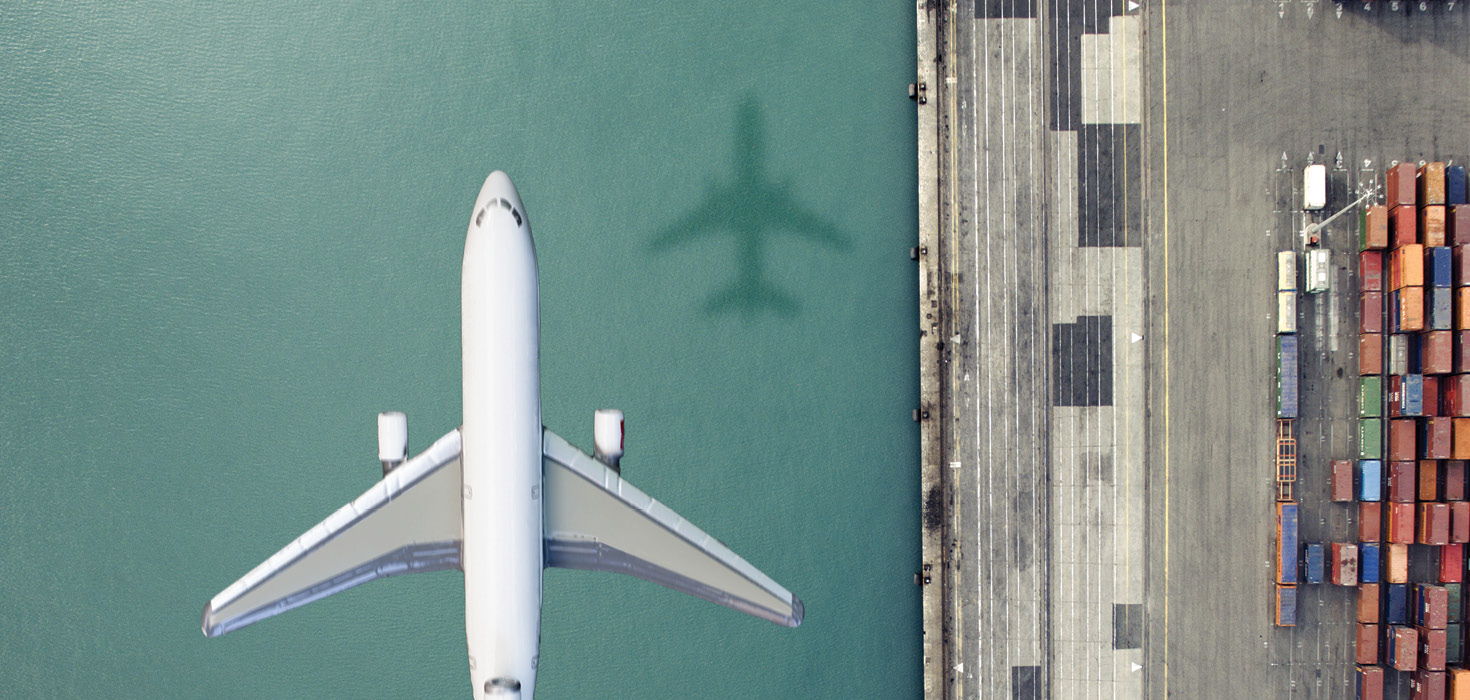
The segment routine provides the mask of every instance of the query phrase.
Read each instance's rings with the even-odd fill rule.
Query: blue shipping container
[[[1405,334],[1399,334],[1392,337],[1405,338],[1407,358],[1405,371],[1399,374],[1422,374],[1423,337],[1420,333]]]
[[[1321,584],[1325,577],[1325,546],[1320,543],[1309,543],[1305,545],[1304,564],[1304,584]]]
[[[1278,418],[1298,418],[1298,344],[1296,335],[1278,335]]]
[[[1369,502],[1377,502],[1382,500],[1382,461],[1374,459],[1358,460],[1357,474],[1358,500]]]
[[[1453,165],[1446,167],[1445,173],[1446,203],[1451,205],[1467,203],[1467,188],[1466,171],[1464,166]]]
[[[1380,583],[1380,563],[1381,545],[1377,543],[1360,543],[1359,548],[1360,553],[1359,568],[1360,583]]]
[[[1300,551],[1298,535],[1298,506],[1294,503],[1280,503],[1278,507],[1278,578],[1278,583],[1293,584],[1298,582],[1298,558]]]
[[[1408,624],[1408,584],[1389,584],[1386,591],[1385,624],[1394,625],[1401,625]]]
[[[1419,416],[1424,414],[1423,397],[1423,374],[1410,374],[1404,376],[1402,381],[1399,400],[1399,412],[1405,416]]]
[[[1453,286],[1452,275],[1452,248],[1441,246],[1426,247],[1426,264],[1429,286],[1448,288]]]
[[[1429,297],[1426,301],[1428,308],[1428,314],[1427,325],[1430,330],[1453,330],[1453,289],[1446,287],[1435,287],[1426,291]]]

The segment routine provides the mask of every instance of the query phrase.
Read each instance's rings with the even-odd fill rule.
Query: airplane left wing
[[[629,483],[611,469],[548,430],[543,430],[544,498],[544,525],[547,566],[624,573],[785,626],[795,627],[801,624],[805,608],[798,598],[714,538]]]
[[[214,597],[204,610],[201,628],[211,638],[375,579],[398,574],[459,568],[462,536],[461,435],[457,428],[412,459],[404,462],[366,492],[325,519]]]

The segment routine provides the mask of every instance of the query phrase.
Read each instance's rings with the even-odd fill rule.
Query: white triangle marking
[[[1142,666],[1134,662],[1130,663],[1132,673],[1133,672],[1136,672],[1142,669]]]
[[[1130,333],[1130,340],[1133,344],[1139,342],[1142,338],[1142,336],[1136,333]]]

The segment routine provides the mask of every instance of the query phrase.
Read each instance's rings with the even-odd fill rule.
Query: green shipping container
[[[1378,418],[1360,418],[1358,428],[1359,459],[1383,459],[1383,452],[1382,420]]]
[[[1462,621],[1462,607],[1461,596],[1462,586],[1458,583],[1448,583],[1443,585],[1447,592],[1448,602],[1448,609],[1447,622],[1452,623],[1458,623]]]
[[[1447,664],[1460,665],[1463,660],[1463,637],[1461,624],[1448,624],[1446,632],[1446,660]]]
[[[1382,376],[1366,376],[1360,378],[1360,382],[1358,395],[1359,417],[1381,417],[1383,394]]]

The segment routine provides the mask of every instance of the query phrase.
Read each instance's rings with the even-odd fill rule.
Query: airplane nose
[[[503,198],[509,201],[519,210],[524,210],[516,188],[508,175],[502,171],[496,170],[488,176],[482,188],[481,199],[490,198]]]

